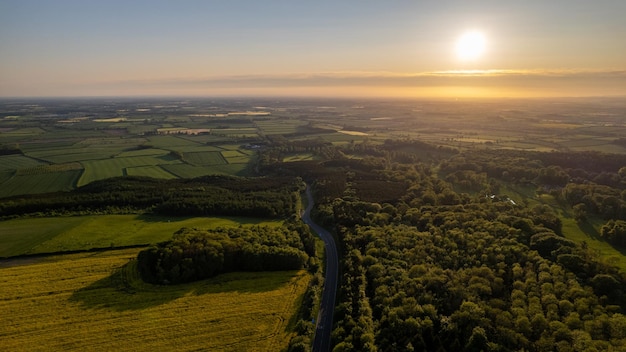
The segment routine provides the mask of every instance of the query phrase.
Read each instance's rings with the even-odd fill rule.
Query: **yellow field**
[[[3,351],[51,351],[64,350],[87,351],[162,351],[169,350],[184,351],[199,350],[222,351],[276,351],[285,350],[292,334],[289,330],[292,326],[302,297],[310,278],[306,271],[292,272],[236,273],[221,275],[213,279],[178,286],[157,286],[145,284],[137,278],[129,259],[136,257],[138,249],[59,256],[55,258],[35,259],[25,263],[0,263],[0,346]]]

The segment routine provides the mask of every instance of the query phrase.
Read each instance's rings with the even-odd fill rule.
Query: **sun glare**
[[[480,58],[483,54],[485,50],[486,43],[486,39],[483,33],[478,31],[470,31],[465,33],[456,41],[456,53],[458,58],[463,61],[474,61]]]

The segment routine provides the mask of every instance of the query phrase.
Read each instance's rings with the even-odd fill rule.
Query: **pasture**
[[[181,164],[176,164],[162,165],[161,167],[168,172],[173,174],[180,178],[193,178],[211,174],[216,173],[213,171],[217,168],[214,166],[196,166],[188,164],[180,163]]]
[[[219,217],[178,218],[136,214],[134,215],[98,215],[67,217],[41,218],[25,218],[0,221],[0,257],[16,256],[23,254],[46,253],[74,250],[155,243],[170,239],[175,231],[183,227],[198,228],[209,228],[259,224],[264,225],[280,225],[279,221],[269,221],[260,219],[237,217]]]
[[[8,155],[0,156],[0,171],[34,167],[40,165],[45,165],[44,163],[38,160],[21,155],[17,154],[13,155]]]
[[[267,135],[282,134],[290,134],[298,132],[301,129],[299,128],[307,125],[306,121],[295,119],[275,119],[271,120],[255,121],[257,126],[263,133]]]
[[[126,168],[126,174],[130,176],[141,176],[155,178],[164,179],[168,179],[177,178],[176,176],[168,172],[159,166],[153,166],[149,165],[147,166],[142,166],[132,167]]]
[[[226,164],[227,162],[220,152],[216,151],[208,152],[187,152],[183,154],[184,160],[189,163],[194,165],[205,166]]]
[[[54,172],[33,172],[17,173],[7,180],[3,182],[0,191],[0,197],[5,197],[24,194],[34,194],[61,191],[69,191],[75,187],[82,173],[82,169],[75,169],[71,170]]]
[[[146,284],[138,278],[132,260],[138,253],[138,248],[94,253],[75,254],[37,259],[28,263],[20,262],[0,263],[0,271],[3,278],[0,282],[0,314],[4,318],[0,328],[0,339],[4,351],[30,350],[34,351],[74,350],[79,351],[114,351],[118,350],[151,351],[173,350],[180,351],[214,350],[225,351],[277,351],[286,349],[291,336],[296,315],[310,278],[305,271],[244,273],[230,273],[207,280],[177,286],[158,286]]]
[[[120,176],[125,176],[127,168],[146,166],[156,166],[166,164],[172,164],[179,163],[181,161],[170,155],[159,155],[155,156],[150,155],[146,156],[125,157],[117,158],[112,158],[100,160],[94,160],[84,161],[83,163],[85,170],[77,185],[81,186],[97,180]]]

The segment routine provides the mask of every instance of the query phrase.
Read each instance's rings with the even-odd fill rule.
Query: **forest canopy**
[[[310,256],[315,256],[315,246],[314,239],[307,228],[292,222],[282,227],[256,226],[249,228],[220,228],[213,230],[201,230],[184,228],[176,232],[171,240],[154,245],[140,252],[137,257],[138,269],[143,280],[157,284],[174,284],[204,279],[223,273],[235,271],[261,271],[294,270],[300,269],[307,265]]]

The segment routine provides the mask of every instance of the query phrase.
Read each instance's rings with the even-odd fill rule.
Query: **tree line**
[[[123,213],[152,212],[158,214],[174,216],[195,216],[218,215],[267,217],[288,217],[295,213],[299,194],[303,186],[301,181],[294,177],[246,178],[223,176],[208,176],[191,179],[181,179],[163,180],[144,177],[132,177],[128,176],[96,181],[72,191],[35,195],[28,195],[5,198],[0,204],[0,216],[5,218],[26,215],[42,215]]]
[[[209,278],[222,273],[237,271],[268,271],[301,269],[309,263],[309,258],[315,256],[315,248],[314,239],[310,232],[293,224],[280,227],[258,226],[247,228],[220,228],[213,230],[203,230],[184,228],[176,232],[171,240],[159,243],[139,252],[137,259],[137,266],[143,281],[156,284],[176,284]]]

